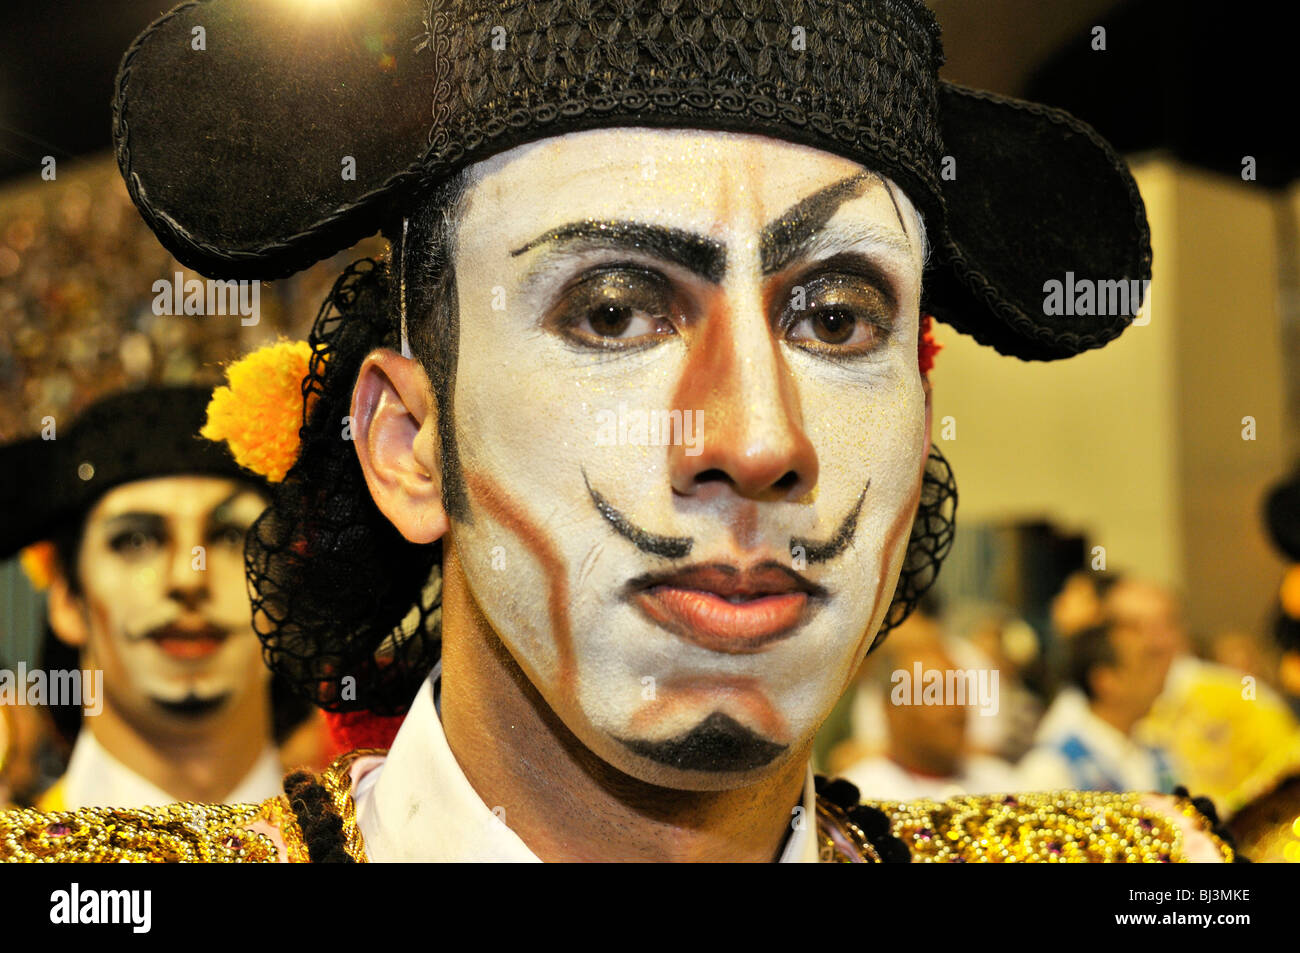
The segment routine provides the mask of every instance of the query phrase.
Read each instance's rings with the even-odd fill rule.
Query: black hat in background
[[[28,545],[46,539],[85,514],[106,491],[132,481],[179,474],[198,474],[240,479],[263,485],[261,478],[238,467],[226,448],[197,436],[204,422],[211,389],[197,386],[171,386],[116,392],[96,402],[70,423],[55,422],[51,440],[37,436],[0,446],[0,511],[6,515],[0,529],[0,558],[7,558]]]

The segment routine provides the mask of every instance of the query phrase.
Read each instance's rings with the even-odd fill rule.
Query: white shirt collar
[[[107,751],[95,738],[89,729],[84,728],[78,734],[62,784],[65,810],[97,806],[126,808],[130,809],[176,803],[177,799],[131,769]],[[282,793],[281,779],[283,772],[275,748],[267,746],[249,772],[230,793],[224,804],[258,803]]]
[[[434,682],[440,673],[436,670],[422,686],[386,757],[353,771],[356,815],[369,860],[377,862],[540,862],[522,840],[481,799],[464,774],[448,744],[434,702]],[[791,832],[779,862],[818,862],[814,779],[809,767],[805,783],[802,822]]]

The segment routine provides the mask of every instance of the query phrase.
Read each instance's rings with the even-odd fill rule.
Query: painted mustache
[[[807,616],[810,601],[826,596],[826,590],[780,562],[770,558],[746,567],[725,563],[714,563],[643,575],[628,582],[623,595],[651,621],[691,643],[710,651],[729,654],[750,654],[764,651],[768,646],[793,634]],[[594,506],[614,531],[645,553],[667,559],[683,559],[695,547],[693,538],[658,535],[636,525],[593,488],[584,470],[583,477]],[[800,556],[804,564],[829,561],[844,551],[854,537],[869,483],[869,479],[849,512],[844,516],[833,535],[824,541],[792,536],[789,543],[791,557]]]
[[[689,555],[696,541],[691,537],[679,537],[656,534],[638,526],[592,487],[584,469],[583,479],[593,503],[599,513],[616,532],[643,552],[664,558],[681,559]],[[853,539],[870,482],[869,478],[854,505],[840,522],[835,533],[823,542],[803,537],[791,537],[788,548],[791,553],[802,551],[805,561],[810,564],[829,561],[842,553]]]

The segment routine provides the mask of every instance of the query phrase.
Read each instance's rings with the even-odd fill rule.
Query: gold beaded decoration
[[[914,862],[1129,862],[1185,862],[1182,832],[1174,819],[1141,803],[1144,794],[1064,791],[1000,796],[965,796],[946,801],[868,802],[891,816],[893,834],[905,841],[912,853]],[[1209,831],[1209,825],[1190,803],[1179,798],[1179,809],[1199,824],[1229,862],[1233,852]]]
[[[844,863],[881,862],[879,855],[862,830],[848,818],[847,813],[826,798],[818,797],[816,801],[816,815],[820,863]]]
[[[221,805],[184,803],[139,809],[89,808],[46,814],[30,808],[0,813],[0,862],[277,862],[280,854],[270,837],[250,831],[245,826],[257,819],[263,807],[255,804]]]
[[[286,849],[288,863],[310,863],[310,858],[298,820],[286,796],[280,795],[263,803],[258,818],[278,829]]]

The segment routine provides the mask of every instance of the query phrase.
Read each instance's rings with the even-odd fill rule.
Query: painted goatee
[[[730,772],[747,771],[766,766],[785,750],[786,746],[765,739],[727,715],[715,711],[692,729],[676,737],[661,741],[620,739],[621,743],[632,751],[657,763],[687,771]]]

